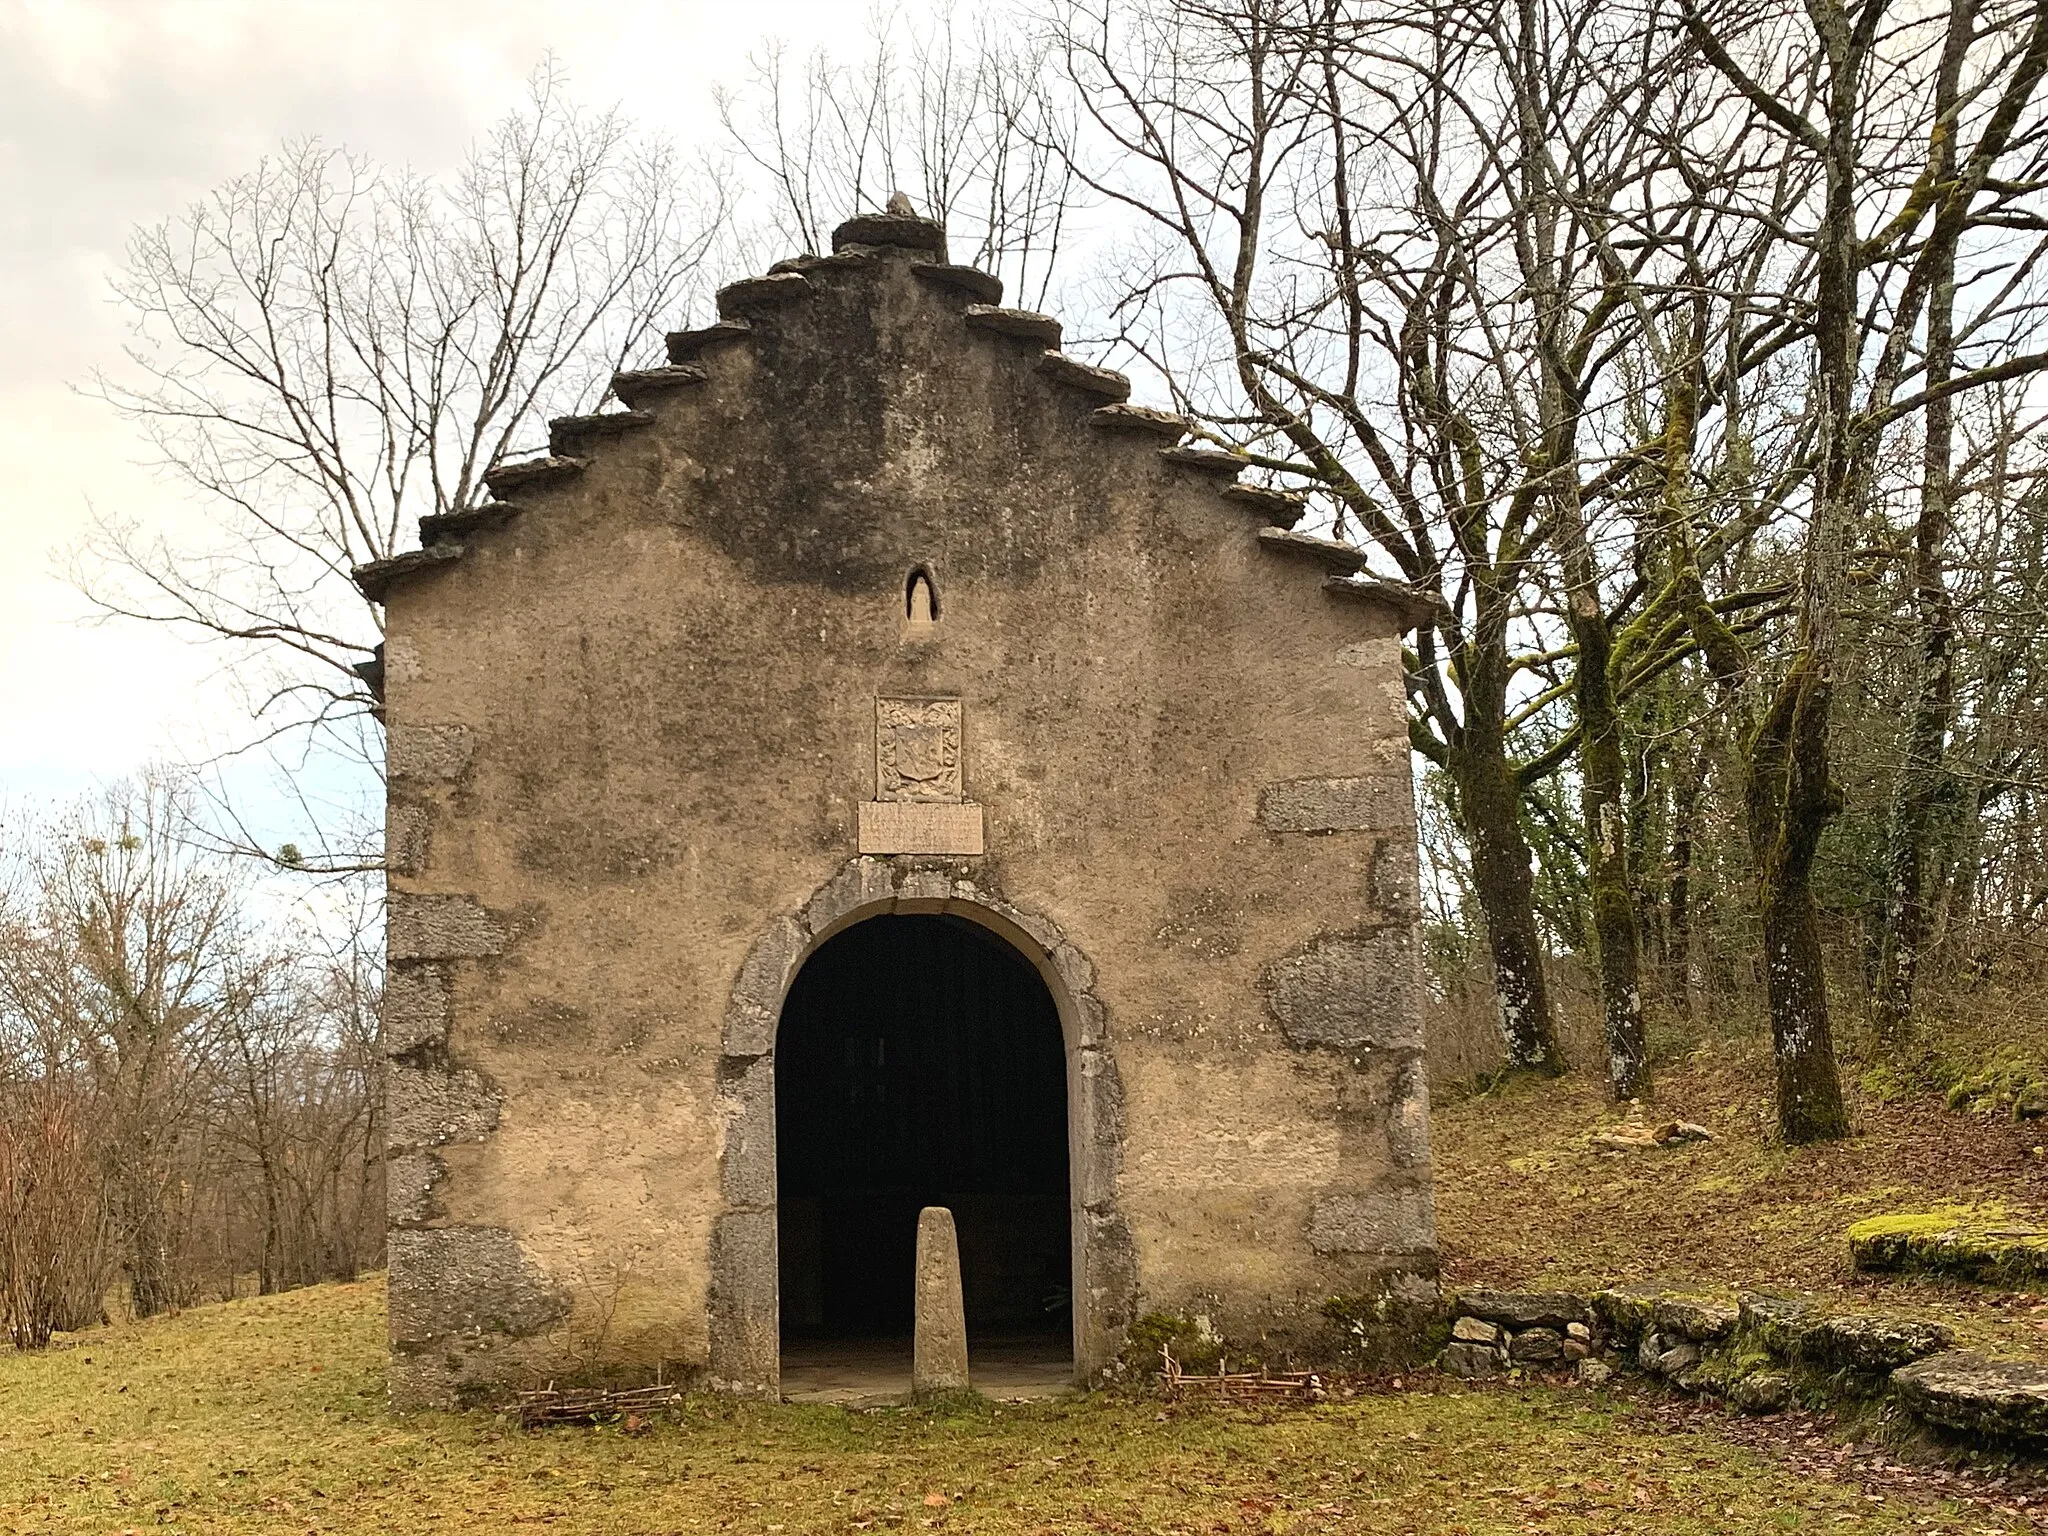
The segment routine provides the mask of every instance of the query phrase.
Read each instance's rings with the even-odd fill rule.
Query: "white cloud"
[[[81,628],[86,607],[63,579],[61,553],[78,542],[95,507],[171,531],[203,515],[180,490],[141,466],[142,447],[128,429],[74,387],[119,361],[123,326],[104,289],[131,227],[167,217],[289,136],[314,135],[429,171],[451,164],[465,143],[515,102],[524,77],[550,51],[569,71],[573,94],[600,105],[615,102],[686,142],[713,133],[712,83],[740,76],[747,53],[772,31],[799,49],[857,47],[866,17],[862,7],[791,0],[746,9],[700,0],[623,0],[603,6],[521,0],[0,0],[0,658],[0,793],[61,793],[222,737],[216,721],[238,705],[219,674],[219,654],[136,624]]]

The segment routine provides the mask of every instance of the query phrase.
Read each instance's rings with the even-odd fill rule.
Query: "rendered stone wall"
[[[1400,595],[1329,582],[1358,567],[1353,553],[1284,531],[1296,509],[1272,493],[1231,485],[1242,463],[1179,445],[1179,423],[1116,405],[1122,381],[1048,353],[1055,322],[989,309],[991,279],[943,266],[922,221],[875,219],[849,225],[841,254],[727,290],[728,325],[672,340],[675,368],[620,379],[630,418],[560,425],[554,463],[494,476],[505,509],[428,527],[429,549],[361,574],[387,600],[393,1397],[402,1404],[456,1402],[532,1378],[685,1376],[753,1393],[775,1390],[773,1042],[782,990],[828,933],[880,911],[960,911],[1008,936],[1047,976],[1067,1031],[1075,1193],[1077,1352],[1085,1372],[1110,1367],[1131,1321],[1153,1311],[1187,1312],[1270,1357],[1321,1358],[1343,1342],[1323,1303],[1414,1302],[1430,1293],[1434,1251],[1416,941],[1415,844],[1398,649]],[[958,700],[958,799],[981,810],[982,856],[860,855],[861,805],[877,797],[877,699]],[[905,581],[921,567],[937,592],[937,623],[909,621]]]

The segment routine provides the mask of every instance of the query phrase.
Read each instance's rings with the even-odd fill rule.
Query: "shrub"
[[[59,1097],[44,1092],[0,1119],[0,1317],[15,1348],[30,1349],[46,1346],[54,1331],[72,1329],[100,1320],[105,1278],[102,1203],[85,1132],[75,1111]]]

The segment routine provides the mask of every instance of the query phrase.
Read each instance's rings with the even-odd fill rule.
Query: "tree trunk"
[[[1533,0],[1519,0],[1515,116],[1519,138],[1520,203],[1516,246],[1535,307],[1535,349],[1543,381],[1537,397],[1541,439],[1525,468],[1555,510],[1567,589],[1567,619],[1578,653],[1575,678],[1591,915],[1600,966],[1604,1027],[1612,1091],[1618,1099],[1634,1098],[1648,1087],[1638,981],[1639,940],[1628,874],[1624,760],[1610,676],[1613,642],[1601,599],[1598,565],[1585,523],[1576,446],[1577,426],[1584,410],[1579,321],[1564,295],[1557,238],[1565,201],[1553,181],[1545,146],[1552,81],[1544,66],[1545,40]]]
[[[1695,977],[1692,953],[1692,861],[1694,832],[1714,738],[1710,735],[1700,742],[1693,762],[1679,782],[1674,797],[1666,923],[1665,989],[1672,1007],[1681,1018],[1692,1018]]]
[[[275,1174],[266,1157],[260,1164],[263,1209],[258,1272],[258,1295],[271,1295],[282,1289],[278,1276],[282,1222]]]
[[[1925,408],[1922,481],[1912,561],[1918,675],[1914,710],[1892,806],[1884,913],[1879,940],[1872,1014],[1880,1038],[1896,1043],[1908,1032],[1921,953],[1930,927],[1927,867],[1938,821],[1949,796],[1946,750],[1954,713],[1954,614],[1943,571],[1951,517],[1953,401],[1941,396]],[[1950,382],[1955,359],[1956,237],[1951,226],[1938,225],[1928,255],[1931,264],[1924,385],[1931,389]],[[1956,5],[1937,79],[1936,112],[1949,121],[1959,92],[1962,64],[1973,29],[1973,4],[1963,0]],[[1954,176],[1954,134],[1941,133],[1931,146],[1929,172],[1938,185]]]
[[[1600,969],[1600,990],[1611,1094],[1619,1102],[1651,1095],[1647,1042],[1640,995],[1640,944],[1628,864],[1624,801],[1626,769],[1610,676],[1611,635],[1588,569],[1575,577],[1570,607],[1573,632],[1579,649],[1575,688],[1581,737],[1582,806],[1586,831],[1589,896]]]
[[[1984,785],[1973,785],[1964,796],[1948,880],[1940,910],[1940,919],[1932,947],[1945,974],[1954,972],[1953,950],[1968,932],[1974,918],[1978,879],[1982,862]]]
[[[1930,514],[1923,499],[1918,546],[1934,548],[1917,599],[1919,674],[1914,711],[1893,804],[1889,841],[1885,916],[1880,936],[1872,1014],[1879,1036],[1890,1042],[1902,1041],[1908,1030],[1920,960],[1930,926],[1927,865],[1951,791],[1945,756],[1954,707],[1953,649],[1954,617],[1940,569],[1939,535],[1931,535],[1927,526],[1934,515],[1946,524],[1946,513]]]
[[[148,1318],[172,1309],[177,1301],[175,1278],[171,1272],[168,1238],[160,1195],[143,1164],[121,1179],[117,1199],[129,1267],[131,1309],[135,1318]]]
[[[1808,646],[1797,656],[1749,746],[1745,793],[1765,945],[1766,975],[1776,1067],[1779,1128],[1784,1141],[1796,1144],[1846,1137],[1849,1129],[1834,1055],[1823,950],[1810,881],[1821,835],[1836,807],[1837,793],[1828,776],[1828,724],[1832,687]]]
[[[1766,978],[1777,1067],[1779,1130],[1791,1144],[1841,1138],[1848,1130],[1833,1051],[1825,972],[1810,881],[1821,835],[1840,802],[1830,776],[1830,721],[1839,645],[1839,622],[1860,485],[1853,428],[1858,373],[1856,183],[1858,160],[1856,94],[1868,38],[1852,49],[1846,12],[1831,2],[1816,7],[1816,26],[1831,42],[1827,134],[1822,153],[1827,199],[1815,242],[1813,410],[1820,416],[1812,512],[1802,557],[1795,654],[1745,752],[1745,801],[1765,942]]]
[[[1498,1018],[1509,1067],[1559,1075],[1565,1068],[1556,1037],[1542,961],[1542,948],[1534,913],[1530,850],[1520,826],[1520,790],[1503,750],[1468,750],[1454,754],[1451,766],[1470,850],[1474,891],[1485,924],[1493,968]]]
[[[1541,347],[1546,359],[1545,414],[1550,420],[1551,499],[1557,510],[1557,529],[1567,586],[1567,621],[1578,652],[1574,676],[1589,903],[1599,965],[1604,1037],[1612,1096],[1620,1102],[1649,1096],[1648,1052],[1640,992],[1640,940],[1630,868],[1626,805],[1627,769],[1613,681],[1615,642],[1601,599],[1597,565],[1580,498],[1573,422],[1579,413],[1577,386],[1555,362],[1556,345]]]
[[[1771,998],[1771,1014],[1780,1133],[1787,1142],[1796,1144],[1842,1138],[1849,1131],[1831,1042],[1831,1028],[1819,928],[1809,886],[1803,881],[1778,883],[1766,896],[1762,914],[1765,954]]]

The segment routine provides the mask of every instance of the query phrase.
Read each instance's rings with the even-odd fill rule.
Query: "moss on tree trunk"
[[[1791,1144],[1840,1138],[1849,1132],[1834,1053],[1823,950],[1810,879],[1820,838],[1840,799],[1828,773],[1828,723],[1832,689],[1811,647],[1798,655],[1752,740],[1747,755],[1745,793],[1763,932],[1776,1076],[1780,1134]]]
[[[1520,787],[1502,750],[1469,750],[1455,754],[1451,764],[1462,820],[1470,844],[1473,887],[1484,920],[1492,962],[1499,1023],[1509,1066],[1555,1075],[1563,1072],[1565,1065],[1556,1037],[1542,961],[1542,947],[1534,913],[1530,850],[1520,825]]]

